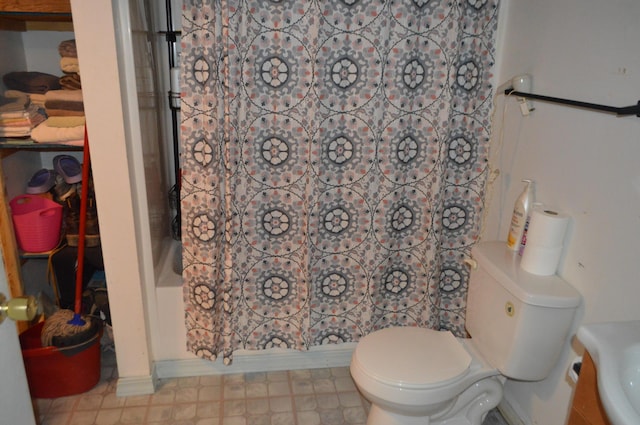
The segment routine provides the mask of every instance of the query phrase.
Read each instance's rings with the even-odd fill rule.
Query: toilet
[[[350,371],[356,385],[364,397],[372,403],[366,425],[480,425],[488,412],[498,405],[503,395],[503,384],[506,378],[528,381],[543,380],[555,365],[569,334],[576,309],[580,303],[580,294],[565,281],[557,276],[540,276],[531,274],[520,268],[520,256],[506,248],[506,242],[482,242],[472,248],[472,259],[466,261],[471,268],[467,301],[466,329],[471,338],[457,338],[450,332],[411,327],[394,327],[377,330],[362,338],[357,344],[351,359]]]

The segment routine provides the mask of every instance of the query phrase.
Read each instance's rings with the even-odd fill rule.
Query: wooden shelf
[[[0,30],[20,31],[35,30],[45,30],[72,31],[72,20],[70,0],[0,0]]]
[[[0,0],[0,12],[4,12],[24,14],[37,14],[41,15],[46,14],[71,14],[70,0]]]
[[[23,139],[11,138],[0,138],[0,157],[4,157],[17,151],[23,151],[27,150],[36,151],[83,151],[83,146],[77,145],[46,143],[39,143],[27,138]]]

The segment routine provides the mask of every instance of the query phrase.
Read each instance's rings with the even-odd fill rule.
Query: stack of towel
[[[3,76],[3,81],[8,90],[0,98],[0,137],[30,137],[33,141],[41,143],[71,144],[82,146],[84,138],[84,107],[80,79],[80,73],[75,40],[66,40],[59,44],[58,50],[61,57],[60,67],[64,74],[60,77],[40,72],[12,72]]]
[[[60,66],[64,74],[59,81],[61,89],[48,91],[45,95],[45,108],[48,119],[33,130],[31,136],[34,141],[42,143],[52,143],[82,145],[84,138],[84,107],[80,79],[80,73],[75,40],[67,40],[60,43],[58,49],[61,57]]]
[[[74,90],[81,89],[80,73],[75,40],[67,40],[60,43],[58,50],[61,57],[60,66],[65,75],[60,78],[60,84],[63,89]]]
[[[40,72],[33,72],[20,71],[16,72],[11,72],[3,76],[3,81],[8,90],[5,92],[5,96],[10,98],[17,97],[23,94],[27,95],[32,103],[40,107],[44,107],[45,101],[45,94],[50,90],[57,90],[61,88],[58,76]]]
[[[15,93],[11,96],[0,96],[0,137],[15,138],[29,137],[36,126],[43,122],[46,118],[40,109],[30,101],[29,97],[25,94],[19,93]]]

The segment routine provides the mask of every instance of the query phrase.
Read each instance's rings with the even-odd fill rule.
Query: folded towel
[[[46,99],[44,94],[29,94],[30,99],[32,103],[42,108],[44,108],[45,103]]]
[[[76,141],[84,138],[84,125],[62,128],[64,127],[52,127],[48,125],[47,120],[35,128],[31,131],[31,138],[38,143],[58,143]]]
[[[84,116],[67,116],[65,117],[59,116],[57,117],[49,117],[47,120],[47,125],[50,127],[70,127],[83,126],[86,120]]]
[[[4,111],[0,112],[0,124],[3,120],[16,119],[26,119],[35,117],[40,114],[40,115],[44,115],[41,109],[32,103],[25,108],[25,109],[17,111]]]
[[[8,119],[0,119],[0,128],[7,128],[28,127],[32,127],[30,118],[10,118]]]
[[[46,102],[53,101],[61,101],[78,102],[82,102],[83,100],[82,94],[82,90],[52,90],[47,92],[45,96]]]
[[[0,112],[7,112],[24,111],[30,105],[30,100],[28,96],[24,94],[20,94],[19,96],[8,96],[5,94],[4,96],[0,96]]]
[[[0,137],[9,138],[18,138],[29,137],[31,132],[31,127],[11,128],[6,128],[0,127]]]
[[[4,97],[11,98],[21,98],[25,96],[29,96],[28,94],[17,90],[6,90],[4,94]]]
[[[78,111],[63,109],[51,109],[47,108],[46,111],[47,116],[51,117],[56,116],[83,116],[85,115],[84,111]]]
[[[3,81],[7,89],[22,91],[28,93],[36,93],[43,94],[50,90],[55,90],[60,89],[59,77],[50,74],[39,72],[17,71],[19,72],[11,72],[3,76]]]
[[[23,127],[33,128],[45,121],[46,117],[43,115],[39,115],[32,118],[10,119],[0,119],[0,128],[7,129]]]
[[[71,39],[73,40],[68,40],[62,41],[59,45],[58,50],[61,57],[71,57],[76,58],[77,56],[76,43],[75,39]]]
[[[80,73],[79,63],[77,58],[67,57],[62,57],[60,61],[60,67],[63,72],[68,73]]]
[[[6,112],[0,113],[0,137],[25,137],[29,136],[33,128],[44,122],[46,118],[40,109],[31,104],[23,111]]]
[[[48,113],[49,110],[58,110],[79,111],[84,111],[84,107],[83,102],[72,101],[56,100],[47,100],[45,104],[45,109]]]
[[[61,116],[60,111],[75,112],[71,114],[65,113],[64,116],[72,115],[73,116],[84,115],[84,108],[82,94],[82,90],[55,90],[47,92],[45,96],[46,100],[44,105],[48,116]]]
[[[18,97],[22,95],[27,95],[30,100],[31,104],[34,104],[39,107],[44,108],[45,102],[45,94],[28,93],[17,90],[7,90],[4,95],[7,97]]]
[[[63,89],[68,90],[76,90],[81,89],[81,83],[79,74],[75,73],[71,73],[63,76],[60,79],[60,84]]]
[[[84,144],[84,135],[83,138],[78,140],[60,141],[55,143],[58,144],[73,146],[83,146]]]

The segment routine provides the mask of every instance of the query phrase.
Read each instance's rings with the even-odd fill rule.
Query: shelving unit
[[[12,139],[0,138],[0,190],[2,190],[0,202],[0,240],[10,294],[13,297],[23,294],[24,290],[21,269],[22,262],[35,257],[31,254],[21,254],[18,249],[15,236],[12,218],[7,199],[7,190],[2,161],[13,154],[22,151],[44,152],[49,151],[82,151],[82,147],[60,144],[48,144],[36,143],[28,139]],[[23,31],[38,30],[73,31],[70,0],[0,0],[0,31]],[[22,322],[17,322],[19,331],[24,330],[28,324]],[[35,254],[41,258],[43,254]]]
[[[8,205],[4,171],[1,160],[0,163],[0,187],[2,191],[2,199],[0,199],[0,242],[3,248],[3,254],[10,292],[13,297],[23,294],[23,282],[21,274],[21,264],[23,258],[34,258],[38,255],[41,259],[43,254],[20,254],[17,246],[11,213]],[[5,158],[14,153],[27,150],[36,152],[49,151],[82,151],[82,147],[59,144],[49,144],[35,143],[30,140],[4,139],[0,138],[0,160]]]

